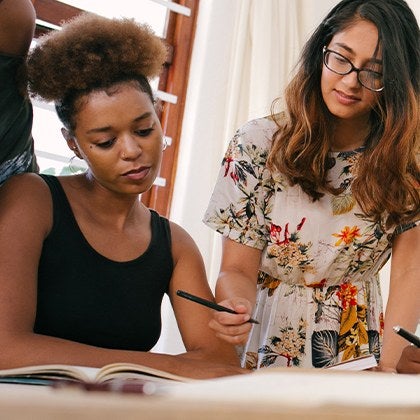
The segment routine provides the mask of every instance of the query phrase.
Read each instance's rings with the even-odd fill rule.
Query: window
[[[162,102],[162,107],[159,115],[168,146],[164,153],[160,174],[153,187],[142,195],[141,200],[146,206],[156,209],[161,215],[169,216],[173,187],[176,174],[180,135],[188,80],[188,72],[193,43],[199,0],[180,0],[171,2],[164,0],[124,0],[104,2],[103,0],[64,0],[60,2],[55,0],[33,0],[37,15],[36,37],[51,30],[58,30],[61,22],[69,19],[86,10],[108,17],[131,17],[142,23],[148,23],[159,37],[165,40],[169,48],[169,57],[160,76],[151,86],[157,91],[157,96]],[[74,161],[69,165],[72,155],[60,133],[61,124],[55,114],[53,105],[34,101],[34,124],[33,133],[35,140],[35,146],[41,172],[56,174],[66,174],[85,168],[82,161]]]

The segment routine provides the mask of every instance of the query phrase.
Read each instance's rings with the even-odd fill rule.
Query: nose
[[[141,155],[142,151],[140,144],[134,136],[127,134],[121,140],[121,158],[124,160],[135,160]]]
[[[347,86],[354,88],[360,87],[361,85],[358,78],[358,73],[355,68],[349,73],[347,74],[342,76],[342,80],[347,84]]]

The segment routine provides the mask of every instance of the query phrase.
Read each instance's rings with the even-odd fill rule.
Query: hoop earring
[[[74,164],[74,160],[75,158],[79,159],[83,162],[84,161],[77,156],[78,155],[73,155],[69,160],[68,168],[71,173],[74,174],[78,174],[86,172],[86,168],[84,167],[85,163],[82,165],[76,165]]]
[[[74,155],[70,158],[69,162],[68,167],[70,171],[72,174],[76,174],[78,172],[75,166],[73,166],[73,162],[76,157],[76,155]]]

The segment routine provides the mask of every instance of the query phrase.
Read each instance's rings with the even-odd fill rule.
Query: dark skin
[[[243,373],[233,348],[214,336],[208,327],[212,311],[175,296],[176,289],[184,289],[209,299],[213,298],[207,282],[202,258],[191,237],[178,225],[171,223],[174,269],[169,289],[169,295],[187,352],[177,356],[100,348],[54,337],[40,335],[33,332],[36,310],[37,284],[37,270],[43,242],[52,227],[52,202],[50,192],[44,181],[34,174],[24,174],[11,178],[0,190],[0,282],[0,341],[6,344],[0,358],[0,368],[49,363],[61,363],[99,367],[109,363],[122,361],[142,364],[185,376],[204,378]],[[114,261],[128,261],[142,254],[148,246],[151,237],[150,212],[139,200],[139,194],[151,187],[157,173],[162,153],[162,132],[150,98],[131,84],[122,84],[115,95],[109,96],[102,91],[88,95],[76,118],[77,126],[74,134],[65,133],[68,144],[84,158],[90,168],[86,174],[59,178],[68,198],[78,224],[86,239],[97,252]],[[118,243],[119,247],[110,247],[109,243]],[[134,174],[125,175],[135,169]]]
[[[0,0],[0,52],[9,55],[24,56],[28,50],[34,34],[35,26],[35,11],[31,1],[27,0]]]
[[[206,277],[203,260],[195,243],[185,230],[174,223],[170,223],[174,269],[168,292],[186,350],[184,354],[174,355],[135,351],[101,348],[56,337],[37,334],[33,331],[37,307],[37,274],[43,243],[51,230],[53,220],[51,192],[43,180],[35,174],[22,174],[10,178],[0,189],[0,332],[0,342],[4,345],[0,357],[0,369],[22,366],[57,363],[98,367],[115,362],[131,362],[194,378],[208,378],[248,372],[239,367],[239,362],[233,347],[217,338],[208,327],[212,315],[210,310],[176,296],[176,289],[184,289],[208,299],[213,299]],[[88,170],[85,174],[58,178],[67,196],[76,220],[87,241],[97,252],[114,261],[129,261],[144,253],[151,240],[150,210],[141,203],[139,196],[151,187],[158,173],[162,155],[162,130],[151,99],[133,82],[115,83],[112,96],[100,90],[87,93],[76,108],[74,133],[63,128],[63,134],[70,149],[87,162]],[[24,54],[32,36],[34,15],[32,4],[26,0],[3,0],[0,4],[0,30],[14,26],[20,31],[16,45],[6,48],[11,39],[8,34],[0,35],[0,51],[10,54]],[[28,25],[30,29],[24,30],[23,25]],[[118,247],[109,245],[117,243]]]

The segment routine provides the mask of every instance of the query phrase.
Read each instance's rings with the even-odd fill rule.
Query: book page
[[[91,367],[70,365],[53,364],[47,365],[29,366],[3,370],[0,370],[0,378],[35,378],[49,380],[70,380],[84,382],[102,382],[114,379],[128,379],[132,380],[136,379],[140,379],[157,382],[189,382],[194,380],[192,379],[149,367],[135,364],[125,363],[114,363],[105,366],[100,369]]]
[[[96,378],[97,382],[104,381],[116,378],[123,379],[146,379],[150,380],[155,379],[161,379],[167,381],[190,382],[195,380],[185,377],[142,365],[126,363],[114,363],[105,366],[97,373]]]
[[[86,381],[86,382],[94,380],[95,376],[99,369],[90,367],[75,366],[71,365],[50,364],[48,365],[29,366],[2,370],[0,370],[0,377],[27,377],[43,379],[56,379]]]

